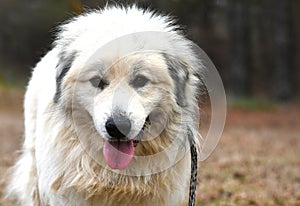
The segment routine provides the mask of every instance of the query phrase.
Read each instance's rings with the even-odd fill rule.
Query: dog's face
[[[87,108],[93,119],[95,127],[102,137],[110,141],[127,141],[135,138],[141,130],[151,112],[158,107],[162,107],[167,109],[167,105],[159,105],[172,101],[172,92],[173,83],[168,72],[167,66],[162,56],[158,54],[152,54],[147,53],[132,55],[119,60],[110,67],[104,74],[91,77],[89,81],[92,89],[96,90],[93,100],[92,107]]]
[[[125,169],[130,162],[134,153],[134,141],[139,141],[142,137],[142,141],[149,141],[154,139],[162,133],[167,125],[174,112],[185,106],[185,90],[188,77],[187,69],[183,63],[178,63],[176,59],[165,54],[152,52],[142,52],[126,56],[113,61],[98,60],[89,64],[78,73],[69,72],[64,78],[61,86],[73,84],[72,95],[73,96],[72,105],[73,109],[80,111],[80,118],[86,115],[84,122],[79,124],[87,124],[89,128],[93,127],[97,133],[104,141],[103,151],[104,157],[109,166],[114,169]],[[144,135],[146,126],[151,131]],[[95,137],[92,141],[93,142],[97,141]]]

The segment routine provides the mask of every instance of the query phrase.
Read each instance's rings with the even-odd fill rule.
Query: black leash
[[[197,181],[197,149],[196,144],[191,130],[188,126],[188,137],[190,145],[191,159],[191,173],[190,182],[189,199],[188,206],[195,206],[195,200]]]

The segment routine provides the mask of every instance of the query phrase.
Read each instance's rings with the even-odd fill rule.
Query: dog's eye
[[[146,85],[148,83],[149,79],[142,75],[139,75],[130,83],[134,86],[132,87],[138,88],[142,87]]]
[[[108,83],[99,77],[92,77],[94,78],[90,79],[91,84],[95,87],[100,88],[102,91],[108,84]]]

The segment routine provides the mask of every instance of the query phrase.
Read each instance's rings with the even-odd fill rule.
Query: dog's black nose
[[[114,117],[110,117],[106,122],[105,126],[106,130],[110,136],[114,139],[121,140],[125,140],[127,136],[130,132],[131,128],[131,124],[130,120],[126,117],[122,116],[112,116]]]

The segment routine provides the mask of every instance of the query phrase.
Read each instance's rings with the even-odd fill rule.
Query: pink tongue
[[[106,162],[109,166],[109,167],[113,169],[117,169],[121,170],[126,168],[132,160],[134,152],[134,147],[133,140],[132,140],[128,142],[119,141],[113,142],[105,141],[103,151],[104,157]]]

